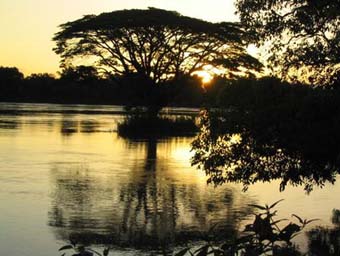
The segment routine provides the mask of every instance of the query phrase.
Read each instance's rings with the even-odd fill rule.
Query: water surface
[[[339,200],[340,186],[337,184],[315,189],[309,196],[300,187],[288,187],[280,194],[278,182],[252,185],[247,192],[242,192],[242,187],[237,184],[226,184],[220,187],[207,186],[205,174],[190,166],[190,144],[193,137],[152,138],[141,140],[130,140],[119,137],[116,132],[117,122],[123,121],[124,113],[122,107],[104,106],[0,103],[0,255],[26,256],[59,255],[57,249],[68,241],[70,236],[90,243],[115,245],[117,255],[131,255],[142,254],[150,250],[155,250],[163,245],[175,247],[190,241],[199,241],[215,223],[219,223],[217,230],[221,236],[230,236],[242,228],[247,221],[252,220],[254,209],[248,205],[270,203],[282,198],[286,199],[277,208],[281,217],[290,217],[292,212],[305,218],[318,218],[321,220],[310,226],[323,225],[332,227],[331,216],[333,209],[340,208]],[[308,245],[306,236],[302,234],[294,240],[305,250]],[[193,113],[195,110],[171,109],[167,113]]]

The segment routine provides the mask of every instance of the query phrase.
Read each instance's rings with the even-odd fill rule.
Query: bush
[[[197,133],[198,129],[196,125],[194,116],[190,118],[188,117],[173,118],[163,117],[150,117],[143,115],[134,115],[129,117],[123,122],[118,124],[118,133],[120,137],[135,138],[163,137],[174,136],[193,136]]]

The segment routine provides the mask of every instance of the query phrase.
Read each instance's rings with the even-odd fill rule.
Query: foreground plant
[[[298,250],[298,248],[293,244],[292,239],[296,236],[310,223],[318,219],[310,219],[312,220],[303,219],[297,215],[293,214],[292,215],[297,223],[291,222],[285,225],[280,224],[288,219],[274,219],[277,213],[274,209],[283,199],[282,199],[270,205],[266,205],[262,206],[253,204],[249,205],[260,211],[255,216],[254,221],[246,226],[240,237],[232,239],[226,237],[224,242],[218,245],[210,240],[206,241],[206,244],[198,248],[196,247],[187,247],[179,251],[174,253],[174,256],[206,256],[210,255],[217,256],[263,256],[267,255],[278,256],[295,256],[302,255]],[[64,253],[60,256],[70,255],[75,256],[108,256],[110,251],[109,247],[104,249],[102,253],[86,247],[82,245],[78,245],[75,241],[70,240],[70,243],[60,248],[59,251],[75,252],[75,254],[68,254]],[[163,255],[169,255],[164,249]]]
[[[70,243],[60,248],[59,251],[60,251],[76,252],[73,254],[68,254],[65,252],[60,256],[64,256],[68,255],[77,256],[91,256],[95,255],[100,256],[108,256],[109,254],[110,248],[105,248],[102,253],[99,252],[90,248],[87,248],[83,245],[78,245],[77,242],[74,241],[70,239]]]
[[[274,218],[277,212],[274,207],[283,200],[279,200],[271,205],[267,205],[263,206],[259,205],[249,205],[261,211],[257,214],[255,214],[255,219],[252,224],[248,224],[243,232],[244,234],[235,240],[229,241],[217,246],[210,242],[196,250],[188,247],[176,253],[175,256],[182,256],[186,255],[195,256],[204,256],[209,255],[220,256],[237,256],[241,255],[248,256],[271,255],[301,255],[301,254],[291,240],[303,230],[306,225],[316,220],[317,219],[305,220],[294,214],[291,215],[297,220],[297,223],[290,222],[282,228],[277,224],[288,219],[283,219],[275,220]]]

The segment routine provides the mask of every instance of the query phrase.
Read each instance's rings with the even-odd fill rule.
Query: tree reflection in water
[[[81,120],[77,120],[76,116],[71,114],[65,115],[66,114],[61,114],[60,129],[60,133],[64,136],[70,136],[76,133],[92,133],[100,131],[100,123],[95,120],[87,119]]]
[[[49,223],[58,238],[66,241],[71,236],[84,243],[97,244],[108,244],[131,248],[154,249],[165,247],[171,247],[191,241],[199,241],[208,235],[208,230],[216,223],[222,223],[214,229],[216,240],[219,236],[230,237],[235,235],[239,229],[242,221],[250,217],[253,210],[248,204],[255,203],[252,199],[234,189],[226,187],[217,189],[208,188],[204,185],[186,181],[172,174],[171,164],[167,163],[167,157],[157,155],[157,149],[160,143],[168,143],[154,139],[150,139],[146,141],[130,141],[126,144],[130,151],[136,154],[136,158],[126,165],[127,170],[113,170],[112,173],[103,175],[93,172],[90,167],[85,165],[62,163],[54,164],[51,171],[52,181],[54,185],[51,207],[49,214]],[[144,160],[139,156],[144,153]]]
[[[302,118],[302,120],[295,120],[294,115],[287,117],[292,113],[276,112],[271,109],[267,112],[261,113],[257,110],[242,111],[231,108],[230,109],[210,112],[204,111],[201,117],[201,131],[192,144],[195,153],[192,163],[205,171],[209,182],[219,185],[226,182],[233,182],[242,183],[245,191],[252,184],[259,182],[270,182],[274,180],[280,180],[280,191],[284,190],[288,184],[295,186],[302,185],[307,193],[311,192],[315,186],[322,187],[327,183],[334,183],[339,172],[340,163],[339,134],[334,125],[327,125],[333,122],[337,122],[338,114],[331,120],[326,121],[322,119],[312,118]],[[340,210],[334,210],[332,220],[336,227],[332,228],[318,227],[307,232],[309,242],[308,255],[340,255]],[[283,117],[277,114],[287,114]]]
[[[324,256],[333,255],[340,255],[340,210],[334,209],[332,213],[332,223],[336,226],[333,228],[328,228],[320,227],[313,229],[307,233],[309,241],[309,255],[313,256],[320,255]]]

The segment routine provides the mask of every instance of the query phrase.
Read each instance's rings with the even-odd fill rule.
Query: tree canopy
[[[66,66],[81,62],[82,64],[89,63],[97,68],[98,72],[114,77],[126,76],[132,74],[138,74],[141,78],[146,79],[152,84],[157,84],[187,75],[202,69],[206,64],[218,68],[225,68],[228,76],[232,77],[246,71],[260,71],[261,65],[257,60],[246,53],[245,48],[246,34],[238,24],[225,22],[221,23],[213,23],[180,15],[176,12],[152,8],[145,10],[124,10],[96,15],[87,15],[80,19],[60,25],[61,30],[52,38],[56,43],[55,52],[61,56],[61,66]]]
[[[253,35],[253,41],[260,45],[270,41],[267,45],[269,49],[268,59],[270,64],[279,68],[278,71],[287,76],[290,70],[305,67],[309,74],[312,82],[317,78],[330,78],[322,82],[333,83],[329,79],[333,79],[337,77],[337,73],[339,69],[340,57],[340,0],[236,0],[236,6],[240,15],[241,21]]]
[[[256,182],[268,182],[279,179],[281,191],[285,188],[287,184],[302,185],[307,192],[311,191],[315,186],[322,186],[329,182],[334,183],[337,176],[340,172],[340,110],[340,96],[338,90],[326,90],[322,88],[312,88],[303,84],[290,84],[286,82],[280,82],[277,78],[268,77],[255,80],[241,79],[226,84],[216,101],[218,107],[202,114],[201,121],[201,131],[192,144],[194,152],[192,163],[202,168],[208,176],[208,181],[217,185],[226,182],[241,182],[245,188]]]
[[[60,78],[63,80],[73,81],[80,82],[86,82],[98,80],[98,75],[97,71],[94,67],[90,66],[87,66],[82,65],[75,67],[71,66],[65,67],[60,74]]]
[[[0,66],[0,85],[6,86],[5,85],[6,83],[9,84],[17,82],[22,80],[24,77],[23,73],[22,73],[15,67],[4,67]]]

